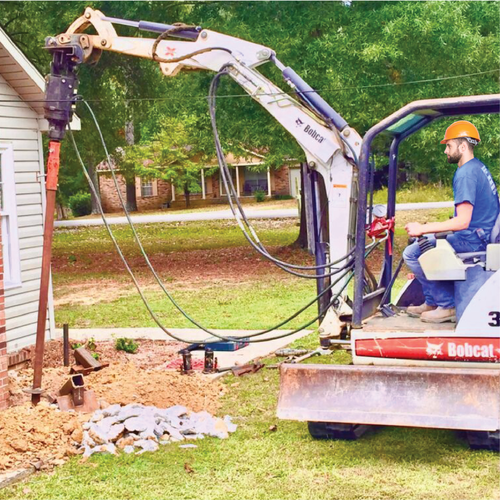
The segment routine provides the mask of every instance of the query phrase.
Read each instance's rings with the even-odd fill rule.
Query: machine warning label
[[[411,338],[397,337],[399,338],[369,339],[357,339],[355,343],[355,349],[357,356],[386,358],[392,358],[422,360],[457,361],[500,362],[500,338],[481,338],[441,337]]]

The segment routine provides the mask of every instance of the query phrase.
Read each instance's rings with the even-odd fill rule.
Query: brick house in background
[[[245,158],[237,158],[230,154],[226,155],[226,160],[231,169],[232,179],[240,200],[253,200],[257,190],[265,191],[267,197],[278,196],[296,196],[300,183],[300,166],[293,164],[289,166],[285,165],[278,169],[258,172],[251,168],[264,164],[263,157],[254,153]],[[138,211],[155,210],[166,208],[181,208],[185,206],[185,195],[168,182],[160,179],[143,179],[136,177],[136,197]],[[190,194],[190,206],[200,206],[211,204],[227,202],[227,197],[218,167],[214,175],[206,175],[206,171],[212,171],[217,164],[215,159],[200,170],[199,192]],[[96,168],[101,199],[104,211],[108,213],[121,211],[122,209],[107,162],[103,160]],[[116,170],[117,177],[123,199],[126,199],[126,191],[125,182],[117,166],[113,165]]]

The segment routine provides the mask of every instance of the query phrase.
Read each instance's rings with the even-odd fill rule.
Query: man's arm
[[[468,228],[472,217],[473,208],[474,208],[472,204],[468,202],[463,202],[456,206],[456,216],[448,220],[440,222],[434,222],[423,224],[416,222],[408,223],[405,228],[409,236],[413,237],[417,237],[424,234],[448,231],[454,231],[452,232],[463,230]]]

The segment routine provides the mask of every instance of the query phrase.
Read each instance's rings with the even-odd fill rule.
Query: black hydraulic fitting
[[[66,129],[72,118],[74,105],[76,98],[76,93],[79,81],[75,71],[77,65],[83,62],[83,49],[78,44],[59,44],[56,39],[50,37],[46,39],[46,44],[45,48],[51,52],[53,56],[53,60],[51,66],[51,72],[46,78],[46,88],[45,95],[44,114],[49,123],[49,129],[48,134],[49,140],[57,141],[61,141],[65,134]]]
[[[434,248],[434,246],[428,238],[424,236],[422,236],[418,238],[418,244],[420,248],[421,254],[422,254],[433,248]]]
[[[181,351],[182,357],[182,365],[181,372],[185,374],[190,373],[192,370],[192,357],[191,352],[186,349],[185,349]]]
[[[205,348],[204,367],[203,373],[214,373],[216,370],[216,358],[214,358],[214,353],[213,349]]]

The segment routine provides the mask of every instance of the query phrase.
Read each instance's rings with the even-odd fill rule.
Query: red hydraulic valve
[[[386,236],[387,232],[394,232],[395,222],[395,216],[388,220],[384,217],[375,217],[371,223],[366,227],[367,235],[371,238],[382,238]],[[392,255],[392,239],[390,236],[388,239],[388,245],[389,255]]]

